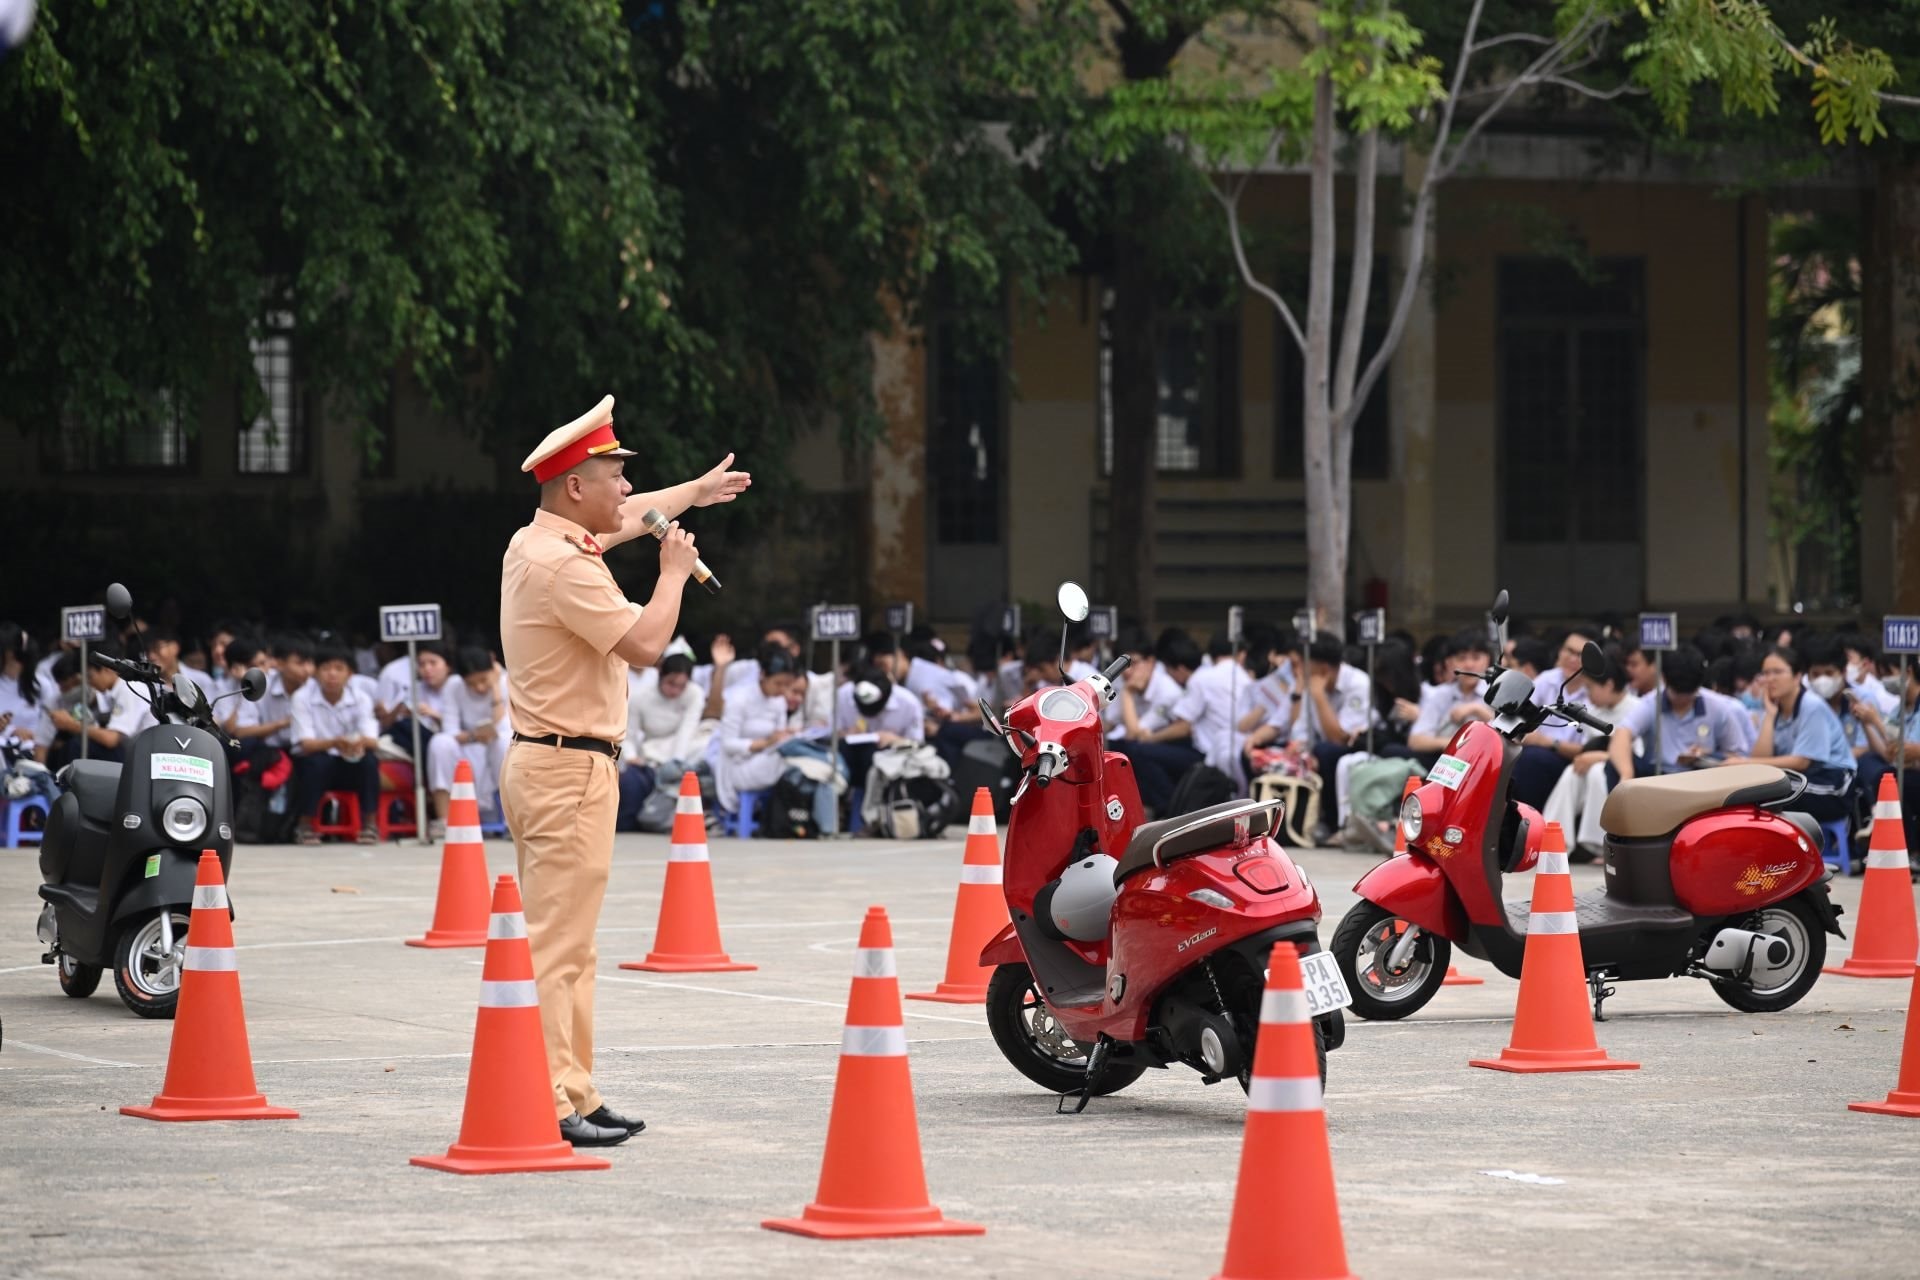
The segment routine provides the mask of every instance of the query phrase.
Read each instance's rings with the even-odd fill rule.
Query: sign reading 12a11
[[[381,641],[397,643],[426,641],[440,639],[442,634],[441,606],[436,603],[381,606],[379,610]]]

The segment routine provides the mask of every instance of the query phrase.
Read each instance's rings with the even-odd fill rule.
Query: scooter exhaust
[[[1755,967],[1766,969],[1776,968],[1786,963],[1791,954],[1791,946],[1779,936],[1730,927],[1721,930],[1709,946],[1702,962],[1706,969],[1732,975],[1749,975]]]

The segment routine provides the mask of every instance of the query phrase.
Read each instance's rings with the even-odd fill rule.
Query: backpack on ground
[[[770,839],[814,839],[820,835],[813,811],[815,795],[822,786],[830,785],[806,777],[799,769],[789,768],[766,794],[759,817],[759,833]]]
[[[1237,795],[1237,788],[1231,778],[1221,770],[1202,762],[1192,766],[1181,777],[1175,788],[1166,812],[1157,816],[1164,818],[1187,814],[1231,800]]]
[[[937,839],[949,824],[957,819],[961,811],[958,793],[947,778],[922,775],[896,778],[886,785],[877,826],[880,835],[900,839]]]

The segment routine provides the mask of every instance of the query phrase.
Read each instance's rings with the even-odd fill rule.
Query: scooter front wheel
[[[172,949],[163,951],[164,938],[159,912],[128,923],[120,932],[116,941],[114,974],[117,991],[128,1008],[144,1018],[173,1019],[177,1005],[189,920],[185,912],[171,911]]]
[[[1430,1001],[1444,981],[1452,950],[1447,940],[1424,930],[1402,949],[1407,931],[1418,927],[1363,899],[1349,911],[1332,937],[1330,949],[1353,997],[1352,1012],[1369,1020],[1394,1020],[1408,1017]]]
[[[994,971],[987,992],[986,1015],[992,1038],[1011,1065],[1032,1082],[1056,1094],[1079,1093],[1086,1083],[1087,1058],[1091,1048],[1069,1037],[1048,1008],[1026,964],[1003,964]],[[1095,1096],[1107,1096],[1133,1083],[1146,1070],[1142,1066],[1109,1060],[1090,1092]]]
[[[55,966],[62,992],[72,998],[81,999],[90,997],[97,988],[103,973],[102,966],[81,963],[64,954],[58,957]]]

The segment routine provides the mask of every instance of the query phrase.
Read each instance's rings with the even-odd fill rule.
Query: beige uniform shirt
[[[584,736],[617,743],[625,736],[628,714],[628,664],[611,651],[641,615],[641,607],[625,599],[587,530],[565,518],[539,509],[532,522],[513,536],[503,560],[501,627],[502,657],[512,676],[508,691],[513,731],[526,736]]]

